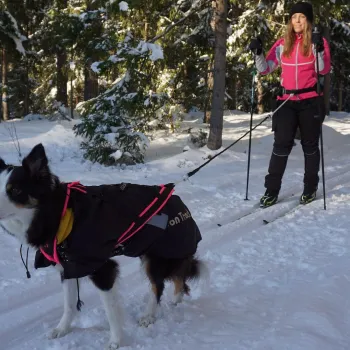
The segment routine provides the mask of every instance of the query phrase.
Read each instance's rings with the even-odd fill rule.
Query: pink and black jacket
[[[309,88],[311,88],[317,84],[316,55],[316,50],[314,44],[312,48],[312,54],[307,57],[302,54],[302,34],[296,34],[297,38],[290,58],[283,56],[284,38],[278,40],[272,47],[265,58],[263,53],[256,57],[256,67],[260,74],[265,75],[271,73],[280,65],[282,70],[280,81],[282,87],[286,90],[299,90]],[[318,54],[319,60],[319,70],[321,76],[329,73],[331,66],[330,52],[328,42],[323,37],[324,51]],[[317,91],[309,91],[290,97],[290,100],[299,100],[306,99],[318,96]],[[289,97],[289,94],[283,94],[283,96],[279,96],[278,99],[285,100]]]

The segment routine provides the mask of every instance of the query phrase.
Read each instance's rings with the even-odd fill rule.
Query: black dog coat
[[[137,257],[146,253],[169,259],[181,259],[192,255],[196,252],[198,243],[201,239],[201,234],[187,207],[177,195],[172,195],[174,185],[166,186],[149,186],[123,183],[119,185],[112,185],[90,186],[83,187],[86,192],[72,191],[67,207],[72,209],[74,217],[73,227],[69,235],[61,244],[57,245],[57,255],[64,270],[63,275],[64,279],[84,277],[91,274],[105,263],[111,257],[117,255],[124,255],[132,257]],[[53,264],[38,249],[35,260],[35,268],[45,267]],[[54,244],[51,242],[42,248],[46,254],[53,256]],[[133,233],[131,237],[123,241],[123,240]],[[120,243],[116,244],[124,236]]]

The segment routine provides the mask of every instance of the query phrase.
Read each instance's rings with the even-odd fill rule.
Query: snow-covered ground
[[[199,283],[191,285],[192,293],[183,303],[175,307],[171,305],[172,288],[166,288],[158,319],[155,324],[147,328],[139,327],[137,323],[145,304],[148,286],[137,259],[118,257],[122,273],[120,291],[125,321],[122,349],[167,350],[191,349],[278,350],[350,350],[350,114],[333,112],[324,125],[324,142],[327,196],[327,210],[323,210],[322,187],[320,183],[319,199],[307,206],[295,208],[302,190],[303,156],[299,141],[292,151],[284,179],[280,204],[264,210],[256,208],[256,203],[264,191],[263,183],[272,147],[273,137],[269,122],[258,128],[253,135],[249,201],[244,201],[245,195],[248,138],[217,158],[188,181],[177,184],[176,191],[188,206],[199,225],[203,236],[198,254],[206,263],[211,273],[210,285]],[[33,270],[34,250],[29,255],[32,278],[28,280],[19,255],[19,243],[12,237],[0,230],[0,350],[90,350],[103,349],[109,338],[108,324],[98,294],[88,281],[81,283],[81,296],[85,305],[74,323],[72,333],[54,341],[46,339],[50,329],[56,326],[62,314],[62,294],[59,275],[52,269]],[[203,163],[210,152],[206,148],[182,153],[188,134],[158,134],[148,151],[146,164],[127,168],[107,167],[84,161],[69,122],[51,122],[40,120],[15,122],[23,156],[37,143],[42,142],[48,154],[52,170],[64,181],[78,180],[85,184],[132,182],[146,184],[157,184],[178,181],[189,171]],[[236,112],[225,115],[224,145],[228,145],[247,130],[249,115]],[[0,125],[0,155],[5,161],[18,163],[18,156],[9,134],[9,123]],[[195,119],[186,123],[186,128],[198,124]],[[255,116],[255,124],[264,116]],[[263,219],[272,221],[264,226]]]

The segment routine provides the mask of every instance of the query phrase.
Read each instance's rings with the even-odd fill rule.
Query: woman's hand
[[[262,53],[263,43],[262,45],[262,40],[258,37],[252,39],[249,45],[249,48],[254,54],[259,55]]]

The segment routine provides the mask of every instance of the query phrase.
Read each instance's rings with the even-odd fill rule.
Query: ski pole
[[[246,196],[245,200],[248,200],[248,194],[249,180],[250,166],[251,150],[252,130],[253,119],[254,103],[254,93],[255,89],[254,88],[255,83],[256,67],[255,69],[256,62],[256,58],[254,53],[253,52],[254,58],[254,67],[252,73],[252,79],[251,98],[251,113],[250,120],[249,137],[248,156],[247,172],[246,191]]]
[[[319,66],[318,53],[319,55],[319,49],[318,45],[320,40],[323,40],[322,36],[320,36],[320,34],[317,29],[317,27],[315,27],[314,32],[314,38],[313,36],[316,46],[316,62],[317,78],[317,82],[318,104],[318,113],[320,118],[322,117],[321,114],[322,109],[321,108],[321,101],[320,97],[321,97],[320,87]],[[326,209],[326,200],[325,183],[325,179],[324,160],[323,139],[323,123],[322,121],[320,128],[320,132],[321,154],[322,175],[323,187],[324,209],[325,211]]]

